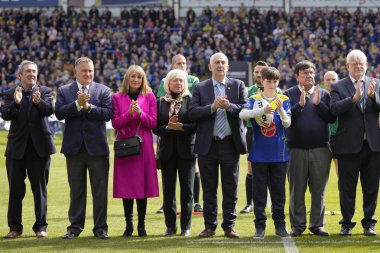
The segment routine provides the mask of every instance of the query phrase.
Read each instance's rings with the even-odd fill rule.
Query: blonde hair
[[[164,80],[164,84],[163,86],[166,93],[169,94],[171,93],[169,87],[170,80],[171,80],[174,78],[179,76],[180,77],[184,80],[181,96],[183,97],[188,96],[191,94],[188,88],[187,72],[184,71],[179,69],[174,69],[170,71],[169,71],[167,75]]]
[[[146,75],[144,71],[141,66],[135,65],[131,65],[127,70],[124,76],[124,78],[120,89],[120,93],[123,94],[127,94],[129,91],[129,87],[130,83],[129,82],[131,75],[135,73],[139,76],[137,77],[142,77],[142,81],[140,89],[142,90],[140,92],[142,96],[146,96],[148,93],[149,92],[153,91],[152,90],[148,84]]]

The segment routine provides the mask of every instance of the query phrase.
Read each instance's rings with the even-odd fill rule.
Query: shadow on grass
[[[83,251],[88,250],[92,252],[96,251],[123,250],[129,249],[127,251],[135,250],[139,252],[146,251],[175,251],[180,248],[181,250],[186,249],[196,250],[193,252],[201,252],[207,248],[217,249],[218,248],[226,250],[229,249],[234,249],[238,246],[236,243],[240,242],[239,248],[252,248],[251,239],[245,238],[247,239],[235,240],[227,239],[221,236],[217,236],[209,239],[200,239],[196,237],[183,238],[178,236],[174,236],[169,238],[162,236],[153,235],[146,238],[140,238],[136,236],[131,238],[113,237],[108,240],[101,240],[92,236],[75,238],[70,240],[64,240],[60,238],[52,238],[41,240],[34,237],[24,237],[12,240],[0,239],[0,251],[32,250],[49,252],[53,250],[56,251]],[[277,243],[271,244],[271,248],[278,251],[282,251],[283,247],[281,242],[277,237]],[[261,242],[256,245],[257,249],[267,247],[267,244]]]

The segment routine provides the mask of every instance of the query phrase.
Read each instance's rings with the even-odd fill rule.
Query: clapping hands
[[[135,112],[136,112],[139,117],[141,114],[141,109],[137,101],[133,100],[132,100],[129,110],[129,114],[132,115],[134,111]]]
[[[171,130],[180,131],[184,131],[183,126],[184,125],[180,122],[178,122],[178,115],[173,115],[173,116],[169,118],[169,120],[167,128]]]

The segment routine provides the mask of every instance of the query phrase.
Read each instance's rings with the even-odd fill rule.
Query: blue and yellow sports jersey
[[[270,101],[266,100],[275,111],[273,115],[274,116],[272,124],[267,128],[261,126],[256,122],[254,118],[251,118],[250,121],[253,127],[253,141],[251,149],[249,152],[248,160],[252,162],[285,162],[289,160],[288,147],[287,149],[285,134],[285,128],[283,127],[277,107],[276,100]],[[277,96],[282,102],[283,108],[288,115],[292,114],[291,113],[291,107],[290,102],[288,97],[284,95],[278,94]],[[265,99],[262,95],[257,94],[250,97],[245,107],[247,109],[253,109],[256,100]]]

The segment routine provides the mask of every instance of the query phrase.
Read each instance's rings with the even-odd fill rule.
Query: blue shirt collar
[[[217,81],[213,78],[212,79],[213,85],[214,87],[218,84],[220,83]],[[221,84],[226,85],[226,78],[225,77],[222,81],[221,83],[220,81]]]

